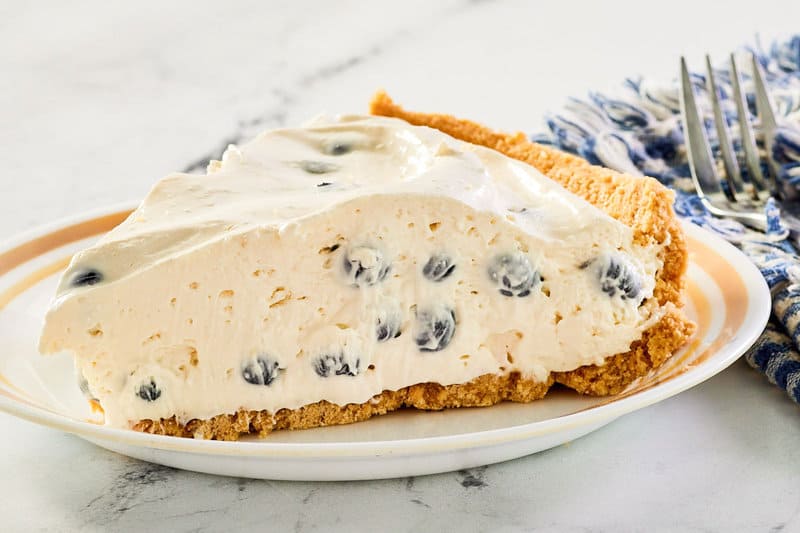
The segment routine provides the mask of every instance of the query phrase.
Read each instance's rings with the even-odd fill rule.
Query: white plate
[[[553,389],[546,399],[528,404],[507,403],[487,408],[456,409],[439,412],[400,411],[356,424],[299,431],[277,431],[264,440],[247,439],[237,442],[205,441],[153,435],[104,427],[78,391],[69,356],[42,357],[37,354],[36,342],[44,311],[55,289],[57,277],[72,254],[124,219],[129,210],[118,208],[65,221],[28,234],[0,248],[0,410],[52,428],[73,433],[100,446],[139,459],[194,471],[254,478],[306,480],[371,479],[437,473],[503,461],[537,452],[582,436],[627,413],[668,398],[707,379],[729,366],[754,342],[763,329],[770,312],[770,295],[762,276],[746,257],[722,239],[686,223],[691,253],[687,306],[689,314],[700,325],[693,341],[653,374],[642,378],[618,396],[603,398],[583,397],[565,389]]]

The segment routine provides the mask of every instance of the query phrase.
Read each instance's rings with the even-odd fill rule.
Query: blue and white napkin
[[[716,233],[739,247],[761,271],[772,292],[773,314],[764,333],[746,355],[747,361],[783,390],[796,402],[800,403],[800,257],[780,219],[779,211],[772,201],[767,204],[768,229],[765,233],[757,232],[731,220],[717,218],[708,213],[694,193],[681,126],[678,80],[663,84],[640,78],[628,78],[620,94],[613,97],[591,92],[587,99],[570,99],[562,112],[546,117],[548,132],[531,136],[534,141],[555,146],[583,157],[591,162],[631,174],[653,176],[676,191],[675,211],[679,216]],[[759,47],[745,47],[738,53],[755,55],[763,66],[779,126],[773,153],[781,166],[779,178],[800,186],[800,34],[783,41],[774,43],[767,52]],[[721,104],[736,148],[740,147],[735,104],[731,99],[730,71],[726,67],[715,70],[722,99]],[[719,147],[703,74],[692,74],[714,155],[719,161]],[[754,130],[763,154],[763,141],[756,115],[752,85],[749,70],[741,73]],[[741,65],[747,65],[749,61],[737,61]]]

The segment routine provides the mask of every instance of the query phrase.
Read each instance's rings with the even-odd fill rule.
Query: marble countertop
[[[403,2],[160,2],[6,3],[0,6],[0,158],[5,170],[0,182],[0,241],[32,226],[96,207],[142,197],[154,180],[171,171],[197,169],[226,146],[266,128],[299,123],[319,112],[361,112],[375,88],[382,87],[411,108],[452,112],[504,129],[536,131],[546,111],[558,109],[568,96],[616,86],[625,76],[639,73],[664,78],[673,77],[681,53],[699,65],[705,50],[719,58],[759,32],[763,41],[797,28],[800,4],[731,2],[725,9],[688,0],[650,7],[640,2],[600,2],[582,7],[563,2],[412,0]],[[342,483],[268,482],[200,475],[143,463],[102,450],[82,440],[0,414],[0,531],[203,531],[261,529],[280,531],[518,531],[800,531],[800,409],[741,361],[715,378],[678,396],[622,418],[580,440],[525,458],[468,471],[406,479]]]

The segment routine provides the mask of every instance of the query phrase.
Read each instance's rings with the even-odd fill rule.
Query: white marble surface
[[[0,7],[0,191],[0,240],[39,223],[94,207],[142,196],[155,179],[172,170],[191,168],[220,153],[225,144],[264,128],[298,123],[317,112],[360,112],[376,87],[385,87],[400,101],[421,110],[445,110],[507,129],[538,130],[544,111],[557,109],[567,96],[615,86],[624,76],[637,73],[671,78],[681,52],[698,64],[705,49],[719,57],[758,32],[764,40],[798,28],[800,5],[796,2],[732,2],[724,7],[684,0],[653,5],[642,2],[540,3],[517,1],[416,1],[396,2],[161,2],[3,3]],[[800,409],[741,362],[703,385],[662,403],[623,418],[583,439],[534,456],[471,471],[400,480],[344,483],[265,482],[212,477],[148,465],[106,452],[78,439],[0,414],[0,531],[110,531],[141,530],[208,531],[246,529],[309,531],[514,531],[800,531]]]

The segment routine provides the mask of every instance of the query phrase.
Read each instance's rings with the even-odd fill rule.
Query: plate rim
[[[250,456],[324,458],[347,458],[388,455],[405,456],[479,448],[525,441],[535,437],[586,425],[607,423],[623,415],[643,408],[678,394],[705,381],[730,366],[758,339],[771,314],[771,295],[765,280],[757,268],[741,251],[720,237],[686,220],[680,220],[686,233],[718,253],[741,277],[750,303],[740,327],[746,334],[735,337],[724,346],[728,349],[723,357],[710,357],[688,371],[665,382],[616,400],[580,411],[544,420],[499,428],[445,435],[404,439],[351,442],[271,442],[267,439],[256,441],[216,441],[156,435],[106,426],[76,419],[0,396],[0,411],[43,426],[73,434],[96,443],[104,442],[200,455]],[[134,209],[138,203],[123,202],[66,217],[26,230],[0,242],[0,254],[59,229],[100,217]]]

